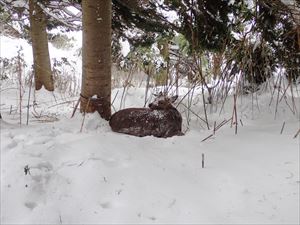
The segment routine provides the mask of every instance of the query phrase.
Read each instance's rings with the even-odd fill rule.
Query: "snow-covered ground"
[[[25,125],[26,119],[28,92],[27,87],[23,98],[22,125],[19,124],[18,101],[18,91],[14,85],[3,82],[1,86],[1,128],[1,224],[110,224],[114,223],[131,224],[135,223],[180,224],[194,223],[201,224],[299,224],[299,184],[299,137],[293,138],[300,126],[299,114],[293,114],[284,100],[279,102],[275,120],[276,100],[269,105],[272,98],[269,92],[261,92],[254,104],[251,95],[238,99],[238,135],[229,122],[223,126],[210,138],[200,142],[213,133],[205,128],[205,124],[192,114],[189,129],[187,125],[185,107],[178,106],[183,116],[185,135],[170,138],[136,137],[112,132],[107,121],[101,119],[97,113],[86,116],[81,133],[83,116],[77,112],[74,117],[70,118],[77,98],[67,98],[62,94],[55,92],[55,96],[43,90],[37,92],[35,112],[30,108],[29,125]],[[208,116],[212,128],[215,120],[217,125],[232,116],[232,97],[228,98],[222,112],[212,110]],[[130,88],[126,96],[125,107],[142,106],[144,102],[144,88]],[[118,94],[114,103],[116,109],[120,107],[121,90],[113,90],[112,97]],[[202,101],[193,106],[193,111],[203,117]],[[300,98],[295,97],[296,106],[300,106]],[[202,153],[205,159],[205,167],[202,169]],[[182,88],[181,98],[187,90]],[[281,135],[282,123],[286,124]],[[286,101],[291,104],[291,98],[287,97]]]

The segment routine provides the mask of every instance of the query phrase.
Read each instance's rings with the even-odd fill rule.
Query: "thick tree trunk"
[[[111,0],[82,0],[83,22],[83,50],[82,55],[83,59],[81,102],[81,112],[94,112],[96,109],[104,119],[109,119],[111,115],[111,36]],[[93,97],[97,95],[97,99]]]
[[[43,11],[38,4],[36,0],[29,0],[30,24],[30,31],[32,43],[34,63],[35,86],[36,90],[41,89],[43,85],[49,91],[54,91],[54,85],[52,73],[51,68],[49,52],[48,47],[48,41],[46,27],[46,17]]]

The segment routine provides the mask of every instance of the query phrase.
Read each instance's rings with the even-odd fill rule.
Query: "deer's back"
[[[176,135],[182,135],[181,128],[182,123],[182,119],[180,113],[174,108],[166,110],[153,110],[149,108],[127,108],[119,111],[112,115],[110,121],[110,125],[113,131],[143,137],[141,136],[145,136],[152,135],[158,137],[170,137]]]

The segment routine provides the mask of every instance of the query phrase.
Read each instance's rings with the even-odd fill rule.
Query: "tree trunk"
[[[93,112],[97,110],[103,118],[108,120],[111,115],[111,0],[82,0],[83,24],[83,45],[82,58],[83,62],[82,73],[81,106],[81,112]]]
[[[41,89],[43,85],[49,91],[54,91],[54,85],[52,73],[51,68],[49,52],[48,47],[48,41],[46,27],[46,16],[41,8],[38,4],[37,0],[29,0],[30,24],[30,31],[32,43],[34,63],[35,86],[36,90]]]

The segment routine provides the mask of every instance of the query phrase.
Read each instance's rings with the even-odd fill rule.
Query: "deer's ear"
[[[178,96],[179,95],[174,95],[176,96],[173,96],[170,98],[170,102],[173,103],[177,100]]]

